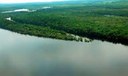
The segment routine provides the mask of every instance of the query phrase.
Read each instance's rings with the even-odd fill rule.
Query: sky
[[[61,1],[65,1],[63,0],[0,0],[0,3],[20,3],[33,2],[48,2]]]
[[[88,2],[88,1],[114,1],[114,0],[0,0],[0,3],[26,3],[26,2],[55,2],[55,1],[87,1]],[[116,0],[115,0],[116,1]]]

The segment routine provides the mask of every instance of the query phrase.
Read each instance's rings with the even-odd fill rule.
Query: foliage
[[[128,44],[128,6],[127,8],[128,2],[122,2],[118,1],[120,2],[104,3],[91,4],[86,5],[83,3],[79,3],[76,5],[70,4],[66,5],[65,2],[62,6],[62,3],[55,6],[54,4],[50,6],[54,7],[53,8],[47,9],[39,9],[39,7],[38,6],[33,9],[37,9],[37,11],[35,12],[26,12],[10,13],[2,14],[0,15],[1,19],[0,20],[1,25],[0,27],[21,33],[23,33],[46,37],[56,38],[63,39],[68,39],[72,40],[75,38],[71,37],[67,37],[66,33],[76,34],[77,35],[91,38],[96,39],[106,40],[114,42],[119,42]],[[3,19],[8,18],[6,17],[10,17],[16,22],[12,23],[9,23],[9,21],[4,22]],[[3,24],[4,26],[4,27],[2,26]]]

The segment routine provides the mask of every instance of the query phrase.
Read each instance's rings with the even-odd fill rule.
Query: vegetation
[[[128,44],[128,9],[127,4],[128,6],[128,1],[119,1],[115,2],[96,3],[94,4],[92,3],[88,4],[81,2],[80,2],[76,4],[76,2],[74,3],[64,4],[66,3],[58,3],[48,4],[38,4],[37,6],[33,7],[30,5],[26,6],[27,9],[36,9],[36,11],[34,12],[23,12],[5,13],[1,13],[0,16],[0,27],[6,29],[7,29],[21,33],[26,34],[34,35],[39,36],[48,37],[60,39],[72,40],[76,39],[73,36],[69,35],[66,34],[68,33],[73,34],[94,39],[98,39],[110,41],[118,43],[121,43]],[[45,9],[41,9],[41,5],[42,7],[47,6],[49,6],[53,8]],[[7,17],[11,17],[13,21],[9,21],[4,18],[9,18]],[[18,6],[13,6],[13,9],[17,8]],[[10,10],[6,7],[6,10]],[[4,9],[4,7],[0,7],[3,9]],[[19,5],[20,8],[22,6],[20,5]],[[0,10],[0,11],[4,11],[2,10]]]

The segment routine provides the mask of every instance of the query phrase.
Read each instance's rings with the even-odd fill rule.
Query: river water
[[[115,44],[108,42],[103,42],[98,40],[94,40],[94,41],[88,43],[84,42],[68,41],[45,38],[34,37],[36,36],[23,35],[5,30],[1,29],[0,30],[0,76],[128,76],[128,46],[127,46],[120,44]]]

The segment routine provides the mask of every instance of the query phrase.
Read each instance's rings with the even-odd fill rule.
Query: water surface
[[[1,29],[0,30],[0,76],[128,76],[128,46],[125,46],[121,44],[114,44],[112,43],[95,40],[89,43],[83,42],[68,41],[60,40],[45,38],[40,38],[32,36],[18,34],[16,33]]]

